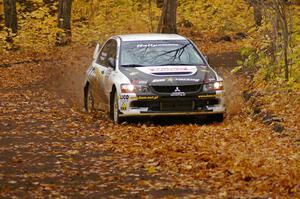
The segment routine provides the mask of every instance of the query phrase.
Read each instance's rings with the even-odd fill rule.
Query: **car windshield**
[[[204,61],[196,50],[190,42],[185,40],[170,40],[166,41],[134,41],[123,42],[121,48],[121,66],[126,67],[132,67],[153,66],[176,65],[203,65]]]

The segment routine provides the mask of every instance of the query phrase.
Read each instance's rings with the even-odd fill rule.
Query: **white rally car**
[[[114,36],[107,40],[103,46],[97,45],[94,53],[93,60],[86,73],[86,79],[84,89],[84,98],[85,108],[88,112],[95,108],[101,108],[107,111],[115,123],[120,123],[121,119],[125,117],[138,116],[163,116],[186,115],[207,115],[217,120],[222,120],[225,112],[223,79],[210,67],[207,61],[192,41],[176,34],[132,34],[130,35],[124,35]]]

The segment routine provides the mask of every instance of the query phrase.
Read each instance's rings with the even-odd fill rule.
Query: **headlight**
[[[205,84],[204,85],[203,90],[206,91],[222,90],[224,90],[224,86],[223,81],[215,81],[217,82],[213,82]]]
[[[145,93],[149,91],[148,87],[146,86],[148,85],[140,85],[126,84],[122,84],[121,87],[121,92],[124,93],[136,93],[141,92]]]
[[[221,81],[217,82],[215,82],[214,85],[214,90],[223,90],[224,89],[223,82]]]

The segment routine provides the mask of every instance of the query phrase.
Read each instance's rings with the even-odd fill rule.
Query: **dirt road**
[[[63,49],[58,53],[49,53],[47,61],[29,62],[13,65],[7,68],[0,68],[0,198],[18,197],[23,198],[42,198],[46,197],[69,198],[138,198],[185,197],[189,198],[206,196],[218,198],[237,197],[272,197],[277,196],[300,197],[299,176],[299,159],[295,155],[300,148],[290,143],[288,138],[272,133],[268,127],[248,117],[243,110],[244,103],[240,96],[244,79],[230,74],[230,67],[234,66],[237,55],[230,53],[211,56],[212,65],[224,76],[228,92],[228,116],[222,124],[216,124],[193,118],[163,118],[163,120],[143,120],[142,123],[132,121],[124,125],[114,126],[102,112],[87,114],[82,110],[82,86],[85,70],[90,60],[91,48],[80,47],[72,49]]]

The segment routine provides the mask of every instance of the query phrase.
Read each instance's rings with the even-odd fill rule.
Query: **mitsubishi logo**
[[[178,88],[180,87],[176,87],[174,91],[175,92],[180,92],[182,91]]]
[[[181,92],[181,91],[177,85],[173,93],[170,94],[170,96],[178,97],[183,96],[187,95],[186,94],[185,92]]]

